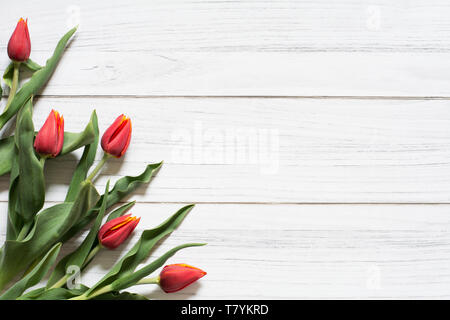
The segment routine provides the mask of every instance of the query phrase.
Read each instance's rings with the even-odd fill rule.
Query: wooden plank
[[[8,10],[0,11],[0,20],[3,26],[0,30],[0,39],[8,39],[19,16],[29,17],[33,47],[39,50],[46,46],[53,47],[59,36],[54,30],[62,30],[80,23],[80,34],[74,46],[77,50],[128,51],[188,51],[192,50],[207,51],[399,51],[448,51],[450,47],[450,26],[446,14],[450,9],[450,4],[444,0],[425,1],[419,0],[396,2],[381,0],[374,0],[369,3],[350,0],[335,2],[325,0],[309,1],[225,1],[221,0],[205,1],[182,0],[170,1],[133,1],[132,5],[122,1],[94,1],[84,0],[67,3],[55,0],[38,3],[17,1],[8,4]],[[6,47],[7,40],[3,40],[2,48]]]
[[[136,198],[150,202],[205,202],[360,203],[446,203],[450,201],[450,112],[447,101],[311,99],[185,98],[42,98],[37,99],[34,116],[37,129],[42,125],[51,108],[59,110],[66,119],[65,130],[78,131],[88,121],[92,108],[96,108],[100,119],[100,131],[104,130],[116,116],[125,111],[133,120],[133,136],[131,145],[124,159],[112,159],[96,182],[99,189],[103,189],[108,176],[114,181],[125,174],[135,175],[142,171],[147,163],[165,161],[163,168],[149,187],[138,190]],[[60,201],[64,198],[65,186],[71,178],[71,170],[75,168],[78,153],[47,162],[47,201]],[[6,200],[8,181],[6,176],[0,179],[0,200]]]
[[[450,97],[450,80],[446,75],[450,73],[450,60],[447,53],[408,52],[395,53],[347,52],[215,52],[211,53],[199,52],[101,52],[94,45],[89,53],[72,46],[66,52],[59,66],[43,92],[42,95],[62,95],[163,96],[335,96],[410,97]],[[51,51],[33,52],[31,57],[42,64],[51,55]],[[80,42],[82,34],[72,44]],[[2,64],[5,68],[8,62],[5,58]]]
[[[188,263],[206,270],[209,274],[198,283],[176,294],[166,295],[154,286],[139,286],[132,289],[154,299],[256,299],[333,298],[450,298],[450,279],[449,275],[450,257],[450,224],[449,205],[269,205],[199,204],[188,216],[181,226],[154,251],[148,261],[159,256],[170,248],[182,243],[194,241],[207,242],[206,247],[186,249],[176,254],[168,263]],[[153,204],[137,203],[132,210],[133,214],[142,217],[140,224],[130,240],[114,251],[102,251],[82,276],[82,282],[92,286],[135,242],[143,229],[155,226],[179,208],[183,204]],[[62,248],[64,253],[71,252],[82,237],[75,241],[71,241]],[[6,204],[1,202],[2,213],[6,210]],[[4,238],[4,226],[2,226],[0,238]]]

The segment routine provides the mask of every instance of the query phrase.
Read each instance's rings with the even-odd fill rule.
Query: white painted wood
[[[128,114],[133,120],[133,135],[130,147],[123,159],[109,161],[103,173],[114,180],[126,174],[139,174],[147,163],[165,161],[163,167],[149,187],[137,190],[135,198],[141,201],[160,202],[258,202],[319,203],[330,202],[347,203],[356,202],[421,203],[450,202],[450,111],[447,101],[431,100],[424,101],[406,100],[288,99],[218,98],[203,99],[183,98],[70,98],[39,98],[36,103],[34,115],[36,127],[40,127],[53,107],[64,115],[66,131],[80,131],[87,122],[94,107],[98,112],[100,131],[104,131],[120,112]],[[47,163],[48,183],[48,201],[62,201],[78,157],[70,155]],[[7,200],[8,177],[0,177],[0,200]],[[97,181],[98,190],[104,190],[106,177],[102,175]]]
[[[156,299],[216,299],[347,298],[450,298],[450,280],[448,276],[450,229],[450,205],[253,205],[231,204],[198,204],[172,236],[164,240],[151,255],[148,262],[179,244],[193,241],[208,242],[207,246],[182,250],[170,259],[168,263],[188,263],[201,268],[208,272],[207,276],[194,285],[176,294],[165,294],[152,285],[132,287],[132,291],[139,292]],[[95,283],[138,238],[143,229],[155,226],[177,210],[183,204],[150,204],[138,203],[130,212],[143,218],[130,240],[114,251],[102,251],[91,266],[82,275],[82,282],[88,285]],[[62,252],[67,253],[76,248],[76,242],[68,242]],[[0,204],[3,211],[7,205]],[[4,226],[0,234],[4,237]]]
[[[19,16],[29,17],[33,59],[43,64],[64,31],[79,22],[80,28],[48,85],[37,98],[34,117],[39,129],[52,107],[64,114],[67,131],[82,130],[93,108],[97,108],[102,132],[120,112],[133,118],[133,140],[125,158],[109,162],[95,186],[103,190],[108,175],[113,181],[126,174],[138,174],[147,163],[165,160],[165,164],[149,187],[140,188],[130,199],[139,200],[132,213],[143,217],[133,237],[117,251],[103,252],[83,276],[83,283],[91,285],[129,248],[143,229],[152,227],[186,203],[199,203],[180,228],[157,248],[152,258],[181,242],[206,241],[207,247],[186,249],[171,259],[169,263],[186,262],[205,269],[209,274],[198,283],[176,294],[166,295],[156,288],[143,286],[132,289],[154,299],[409,298],[450,298],[448,248],[450,219],[450,197],[450,124],[449,93],[450,5],[447,1],[310,1],[133,1],[73,1],[69,4],[53,1],[14,1],[0,12],[0,66],[7,66],[6,43]],[[80,152],[47,163],[47,206],[63,200],[65,188]],[[0,177],[0,240],[4,240],[8,178]],[[73,250],[82,237],[65,245],[63,253]]]
[[[447,76],[450,72],[450,54],[433,52],[250,52],[122,52],[103,52],[94,44],[87,52],[74,47],[86,34],[80,33],[63,56],[60,65],[43,91],[42,95],[64,95],[161,96],[333,96],[412,97],[450,97],[450,82]],[[38,52],[32,51],[32,58],[42,64],[51,55],[52,51]],[[8,60],[1,63],[6,67]]]
[[[450,8],[447,0],[414,0],[392,1],[384,0],[360,1],[354,0],[332,1],[327,0],[305,1],[264,1],[260,0],[226,1],[221,0],[205,1],[181,0],[170,1],[158,0],[149,1],[139,0],[133,2],[76,0],[69,2],[53,1],[15,1],[7,4],[7,9],[0,13],[2,24],[9,27],[0,29],[0,39],[8,39],[12,28],[20,16],[28,17],[34,49],[41,50],[47,46],[53,47],[63,30],[79,23],[81,33],[73,47],[76,51],[92,51],[97,49],[103,51],[201,51],[320,51],[324,50],[337,51],[448,51],[450,47],[450,28],[446,13]],[[6,40],[1,46],[6,48]]]

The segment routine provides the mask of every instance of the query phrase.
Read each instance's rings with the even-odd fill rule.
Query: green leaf
[[[14,138],[15,137],[11,136],[3,139],[0,139],[0,176],[6,173],[10,172],[12,164],[14,157],[15,147]]]
[[[24,67],[33,73],[43,68],[43,67],[38,64],[29,58],[27,61],[20,63],[21,71],[23,71]],[[3,75],[3,79],[10,89],[12,86],[12,82],[14,66],[13,62],[11,62],[5,70],[4,74]]]
[[[64,142],[63,147],[59,156],[61,156],[70,153],[79,148],[85,146],[93,145],[98,137],[98,129],[97,118],[94,111],[93,115],[91,116],[91,120],[83,131],[78,133],[75,133],[64,131]],[[11,171],[14,155],[14,135],[0,140],[0,176]],[[91,150],[89,154],[94,153]],[[89,147],[90,151],[93,147]],[[86,163],[83,167],[87,167]]]
[[[47,283],[47,288],[51,287],[66,275],[66,271],[69,266],[76,266],[81,269],[84,264],[97,237],[98,232],[101,225],[102,220],[105,213],[106,207],[107,196],[103,198],[102,204],[94,224],[91,228],[90,231],[80,246],[76,250],[69,254],[64,257],[58,264],[55,268],[50,278]],[[105,194],[108,194],[109,188],[109,182],[108,180],[105,190]]]
[[[75,150],[84,146],[87,146],[95,142],[98,137],[98,129],[97,116],[95,111],[93,111],[89,122],[83,131],[78,133],[64,132],[64,143],[60,155],[64,155],[72,152]]]
[[[10,300],[15,299],[21,295],[26,289],[37,284],[46,274],[55,261],[61,247],[61,243],[57,243],[57,244],[53,246],[38,264],[24,277],[17,282],[10,288],[1,296],[0,295],[0,300]]]
[[[13,76],[14,64],[15,63],[11,62],[10,63],[5,70],[3,75],[3,79],[6,85],[10,88],[12,87],[12,80]]]
[[[66,196],[65,201],[73,201],[77,194],[81,184],[86,178],[88,172],[94,161],[98,145],[99,136],[99,132],[96,112],[94,111],[92,114],[91,119],[88,126],[91,138],[87,144],[87,140],[83,140],[83,142],[86,146],[85,147],[81,158],[76,168],[74,173]]]
[[[124,291],[121,292],[115,291],[107,293],[95,297],[91,300],[149,300],[149,299],[142,295],[134,293],[132,293]]]
[[[43,66],[42,66],[30,59],[29,59],[22,63],[21,62],[21,66],[25,66],[29,71],[34,72],[35,72],[43,68]]]
[[[18,213],[22,218],[25,224],[30,222],[38,211],[42,208],[45,200],[45,184],[43,166],[36,157],[33,144],[34,140],[34,127],[32,119],[32,103],[30,98],[19,112],[17,119],[15,139],[18,150],[19,176],[18,179],[18,202],[19,208]]]
[[[23,222],[18,212],[18,191],[17,184],[18,186],[19,167],[17,159],[18,157],[18,152],[17,148],[14,142],[14,150],[13,159],[10,177],[10,181],[8,197],[8,216],[7,229],[6,240],[12,240],[16,239],[21,230],[23,226]]]
[[[113,291],[119,291],[134,285],[140,280],[153,272],[157,269],[164,265],[164,263],[178,251],[184,248],[198,246],[202,246],[206,244],[200,243],[188,243],[176,247],[170,250],[163,255],[144,267],[133,273],[119,278],[109,285]],[[91,291],[87,291],[86,294]]]
[[[0,258],[0,290],[17,274],[22,271],[30,264],[44,253],[57,242],[59,238],[69,230],[78,220],[83,213],[91,209],[98,201],[99,195],[93,185],[89,182],[84,182],[79,194],[74,203],[64,203],[58,204],[43,210],[36,217],[33,227],[25,239],[20,241],[16,240],[6,240]]]
[[[137,266],[147,258],[152,249],[156,244],[159,241],[167,235],[171,233],[176,227],[180,225],[185,216],[191,211],[194,205],[188,205],[179,210],[168,219],[154,229],[145,230],[136,244],[128,251],[126,255],[115,264],[107,274],[88,291],[88,294],[99,288],[106,286],[118,279],[119,279],[133,273]]]
[[[75,289],[57,288],[48,290],[44,287],[36,289],[25,294],[19,297],[17,300],[67,300],[74,297],[81,295],[89,288],[85,286],[81,285],[79,289],[73,288]]]
[[[46,65],[39,70],[35,72],[29,81],[25,83],[15,96],[9,108],[0,115],[0,130],[7,123],[30,98],[38,92],[49,79],[56,67],[64,51],[65,46],[76,30],[76,27],[65,34],[58,43],[51,58],[47,59]]]
[[[107,220],[106,220],[107,222],[111,220],[119,217],[125,214],[135,203],[135,201],[132,201],[121,206],[109,214]]]
[[[137,176],[126,176],[119,179],[115,184],[113,188],[109,193],[107,205],[107,208],[109,208],[118,202],[126,196],[132,192],[143,183],[149,183],[154,174],[161,167],[162,163],[152,164],[148,165],[143,173]],[[95,208],[83,217],[79,223],[78,223],[61,238],[61,242],[65,242],[83,229],[90,223],[97,213],[99,209],[103,196],[102,196]]]

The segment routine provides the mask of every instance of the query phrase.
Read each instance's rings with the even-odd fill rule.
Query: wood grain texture
[[[179,243],[195,241],[208,242],[207,247],[184,249],[169,262],[186,262],[205,269],[209,274],[199,282],[172,296],[146,285],[132,289],[154,299],[404,298],[449,298],[450,142],[450,55],[450,2],[442,0],[374,1],[201,1],[184,0],[160,1],[73,1],[69,4],[56,0],[42,2],[14,1],[0,12],[0,67],[7,67],[6,43],[19,16],[29,17],[33,60],[43,64],[66,29],[80,23],[80,27],[49,83],[36,99],[34,121],[39,129],[52,107],[64,114],[66,131],[82,130],[94,107],[98,112],[101,132],[122,112],[133,120],[133,141],[124,159],[110,161],[94,184],[102,190],[109,175],[113,181],[126,174],[138,174],[148,163],[166,161],[150,186],[140,188],[129,198],[138,200],[132,212],[142,218],[137,231],[118,251],[104,251],[82,277],[84,284],[92,285],[130,247],[141,231],[154,226],[185,203],[199,203],[183,224],[152,253],[153,258]],[[47,206],[63,200],[66,189],[80,152],[47,162]],[[0,212],[4,212],[0,226],[0,240],[4,240],[8,177],[0,177]],[[70,252],[81,241],[81,237],[64,245],[63,252]],[[11,132],[10,127],[0,132],[3,137]]]
[[[53,107],[65,116],[65,129],[71,131],[81,130],[87,122],[93,108],[97,109],[101,132],[124,110],[133,120],[133,136],[131,145],[124,159],[111,160],[96,183],[103,190],[107,176],[112,176],[113,181],[126,174],[139,174],[147,163],[165,161],[163,167],[149,187],[137,190],[138,200],[156,202],[219,202],[348,203],[358,202],[369,203],[430,203],[450,201],[450,111],[447,100],[409,101],[324,99],[181,98],[40,98],[36,101],[34,116],[37,129],[41,126]],[[69,155],[47,163],[48,185],[47,200],[59,201],[63,199],[78,157]],[[2,177],[0,199],[6,201],[8,181],[7,177]]]
[[[90,47],[90,51],[84,52],[74,47],[86,34],[80,33],[65,53],[51,80],[41,93],[42,95],[103,96],[265,96],[324,97],[328,96],[349,97],[381,97],[450,98],[450,81],[446,75],[450,74],[450,57],[449,53],[428,52],[220,52],[102,52],[95,46]],[[39,52],[33,51],[32,58],[43,64],[51,51]]]
[[[450,216],[450,205],[287,205],[198,204],[176,231],[162,242],[146,261],[149,262],[177,244],[194,241],[207,242],[205,247],[184,249],[170,259],[170,263],[184,262],[204,268],[209,273],[200,282],[176,294],[165,294],[152,285],[132,287],[133,290],[155,299],[271,299],[308,298],[450,298],[450,279],[448,275],[448,266],[450,262],[449,238]],[[143,219],[131,238],[117,250],[100,252],[93,264],[82,275],[83,284],[92,285],[132,246],[144,228],[155,226],[179,208],[182,204],[150,204],[138,203],[131,211]],[[71,252],[81,240],[69,242],[63,248],[64,253]],[[4,239],[4,227],[0,233]]]
[[[54,30],[62,30],[80,23],[80,37],[73,45],[74,50],[129,51],[219,51],[237,52],[248,51],[394,51],[450,51],[450,26],[446,13],[450,8],[448,1],[442,0],[428,1],[424,0],[402,1],[375,0],[369,1],[344,0],[339,2],[326,0],[308,1],[265,1],[261,0],[229,1],[218,0],[206,1],[179,0],[173,1],[158,0],[150,3],[145,0],[133,1],[132,5],[123,1],[102,1],[76,0],[69,3],[58,1],[37,2],[29,1],[16,1],[8,4],[8,10],[1,10],[0,19],[5,26],[13,26],[20,16],[29,17],[34,49],[41,50],[47,46],[53,47],[60,35]],[[0,29],[0,38],[8,40],[10,27]]]

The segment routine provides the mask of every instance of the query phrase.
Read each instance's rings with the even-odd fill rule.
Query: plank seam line
[[[282,95],[135,95],[129,94],[131,95],[124,94],[126,95],[36,95],[35,98],[77,98],[81,99],[86,98],[95,98],[99,99],[106,98],[110,99],[119,98],[157,99],[167,98],[166,99],[184,98],[187,99],[298,99],[337,100],[341,99],[352,100],[450,100],[450,96],[362,96],[330,95],[332,96],[324,95],[290,95],[286,96]],[[2,97],[6,98],[9,97],[5,95]]]

